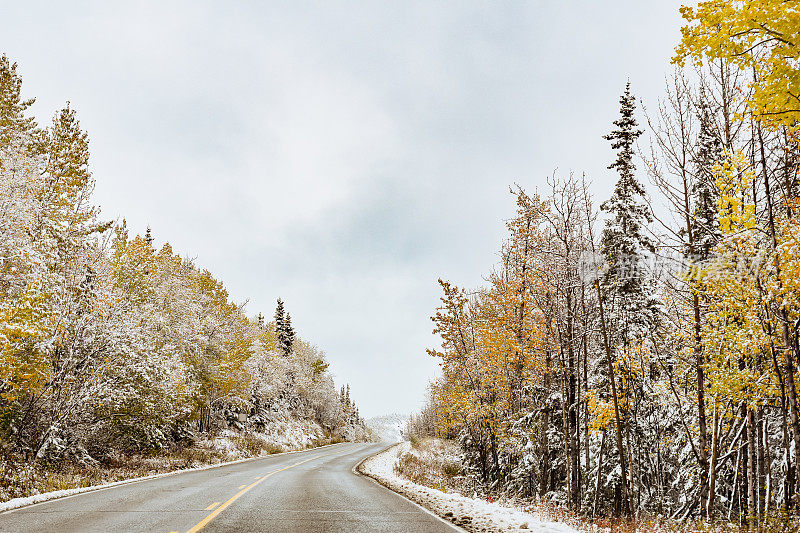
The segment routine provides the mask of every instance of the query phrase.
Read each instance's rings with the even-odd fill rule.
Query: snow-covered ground
[[[291,418],[287,416],[272,421],[260,430],[252,430],[248,432],[251,438],[259,440],[265,445],[269,444],[288,450],[295,450],[307,448],[325,440],[325,434],[323,429],[316,421]],[[209,446],[225,451],[231,459],[251,456],[236,446],[235,438],[243,433],[228,429],[224,429],[213,439]]]
[[[509,506],[480,499],[466,497],[456,493],[448,493],[411,482],[395,473],[395,469],[399,456],[410,451],[411,447],[410,442],[402,442],[364,461],[359,467],[359,471],[375,479],[382,484],[431,510],[438,515],[471,532],[490,532],[531,531],[537,533],[577,533],[577,530],[565,524],[549,521],[540,516]]]

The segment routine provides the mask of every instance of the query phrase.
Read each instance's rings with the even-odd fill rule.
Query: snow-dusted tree
[[[291,356],[293,337],[293,332],[291,324],[291,319],[285,311],[284,302],[278,297],[277,305],[274,317],[275,319],[275,328],[279,352],[286,357]]]
[[[277,305],[275,313],[275,330],[277,339],[278,349],[283,356],[287,357],[291,355],[296,335],[293,328],[290,315],[285,311],[284,302],[279,298],[277,301]]]
[[[281,298],[278,298],[275,312],[274,316],[276,331],[280,331],[284,328],[285,312],[284,308],[284,304]]]
[[[719,195],[713,170],[715,164],[721,161],[724,155],[721,139],[715,127],[713,114],[706,93],[701,90],[698,100],[699,133],[698,135],[694,161],[696,167],[694,179],[691,191],[693,199],[693,236],[694,254],[693,261],[705,261],[710,257],[712,249],[720,239],[722,235],[717,218],[716,206]]]
[[[154,451],[194,429],[207,431],[226,426],[229,414],[254,413],[263,424],[270,418],[262,415],[281,401],[280,415],[315,419],[332,432],[345,423],[324,354],[297,338],[280,301],[275,320],[281,328],[248,319],[242,306],[231,301],[224,285],[209,272],[176,255],[168,243],[156,251],[149,227],[144,236],[130,237],[124,220],[109,233],[110,224],[99,221],[99,209],[90,201],[95,182],[89,169],[89,141],[69,104],[55,115],[50,127],[42,132],[25,112],[32,102],[21,98],[21,82],[14,65],[4,55],[0,61],[0,459],[33,460],[46,463],[72,459],[87,463],[113,452]],[[295,347],[298,357],[278,357]],[[276,337],[279,328],[284,342],[279,346]]]
[[[41,222],[46,213],[40,198],[46,185],[42,171],[43,161],[35,143],[37,132],[35,120],[26,116],[26,109],[33,103],[33,99],[23,100],[21,96],[22,81],[16,70],[16,66],[4,54],[0,59],[0,399],[1,435],[18,431],[20,401],[30,394],[39,392],[46,382],[49,371],[45,346],[50,335],[45,319],[51,311],[51,300],[47,294],[58,282],[57,275],[48,267],[55,259],[55,244],[50,236],[43,231]]]
[[[617,152],[617,158],[608,168],[616,171],[619,176],[611,198],[601,204],[601,209],[609,215],[602,236],[602,252],[607,268],[604,281],[605,288],[613,303],[617,315],[612,320],[617,339],[625,347],[643,336],[655,322],[655,303],[650,296],[650,287],[645,254],[655,249],[645,227],[653,220],[644,201],[645,189],[635,176],[634,151],[635,140],[644,132],[638,128],[634,113],[636,104],[628,81],[625,91],[620,99],[620,118],[614,121],[615,129],[604,137]]]
[[[22,149],[30,153],[40,150],[41,133],[33,116],[26,116],[27,109],[35,102],[35,98],[23,99],[21,95],[22,83],[21,76],[16,73],[17,63],[12,63],[4,53],[0,58],[0,146],[6,146],[15,141]],[[22,138],[25,143],[20,144]]]
[[[280,345],[282,351],[285,356],[290,356],[293,352],[295,339],[296,335],[292,325],[290,314],[287,312],[285,316],[284,325],[282,331],[280,331]]]
[[[30,154],[27,148],[29,140],[25,135],[5,129],[10,143],[0,147],[0,420],[0,439],[11,434],[18,435],[20,429],[22,401],[41,392],[46,385],[50,371],[49,360],[46,348],[52,333],[46,320],[53,307],[47,293],[57,284],[58,278],[49,266],[53,261],[55,243],[42,231],[39,222],[45,211],[37,195],[44,185],[39,158]]]

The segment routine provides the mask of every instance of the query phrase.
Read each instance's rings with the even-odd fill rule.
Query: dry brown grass
[[[460,474],[462,469],[457,457],[458,449],[454,443],[433,438],[417,439],[411,439],[412,451],[401,455],[395,469],[397,474],[419,484],[447,492],[461,492],[464,488]]]
[[[188,447],[176,447],[159,455],[116,455],[108,457],[98,467],[85,467],[80,465],[66,464],[48,466],[26,463],[19,457],[0,459],[0,502],[15,498],[59,490],[85,487],[206,465],[211,465],[242,458],[262,456],[288,451],[284,447],[269,441],[264,436],[242,433],[228,436],[229,447],[217,445],[214,440],[201,440]],[[314,445],[330,444],[332,439],[326,439]]]

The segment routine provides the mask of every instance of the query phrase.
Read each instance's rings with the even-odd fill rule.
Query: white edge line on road
[[[469,533],[468,531],[445,519],[424,506],[403,494],[397,492],[383,484],[369,475],[359,472],[358,468],[367,460],[400,444],[401,443],[396,443],[381,449],[377,452],[365,458],[359,462],[351,469],[354,474],[360,477],[365,478],[393,494],[408,501],[428,514],[454,529],[456,531],[463,533]]]
[[[13,513],[18,510],[59,499],[65,499],[91,492],[96,492],[124,485],[185,473],[196,472],[262,459],[284,455],[306,452],[343,444],[353,444],[353,442],[342,442],[299,450],[294,450],[261,456],[246,458],[220,463],[195,467],[117,481],[101,485],[60,490],[26,497],[16,498],[0,503],[0,515]]]

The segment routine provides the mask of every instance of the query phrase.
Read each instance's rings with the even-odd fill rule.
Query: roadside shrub
[[[442,469],[443,472],[446,477],[451,479],[455,477],[460,474],[462,469],[460,462],[448,461],[443,464]]]

